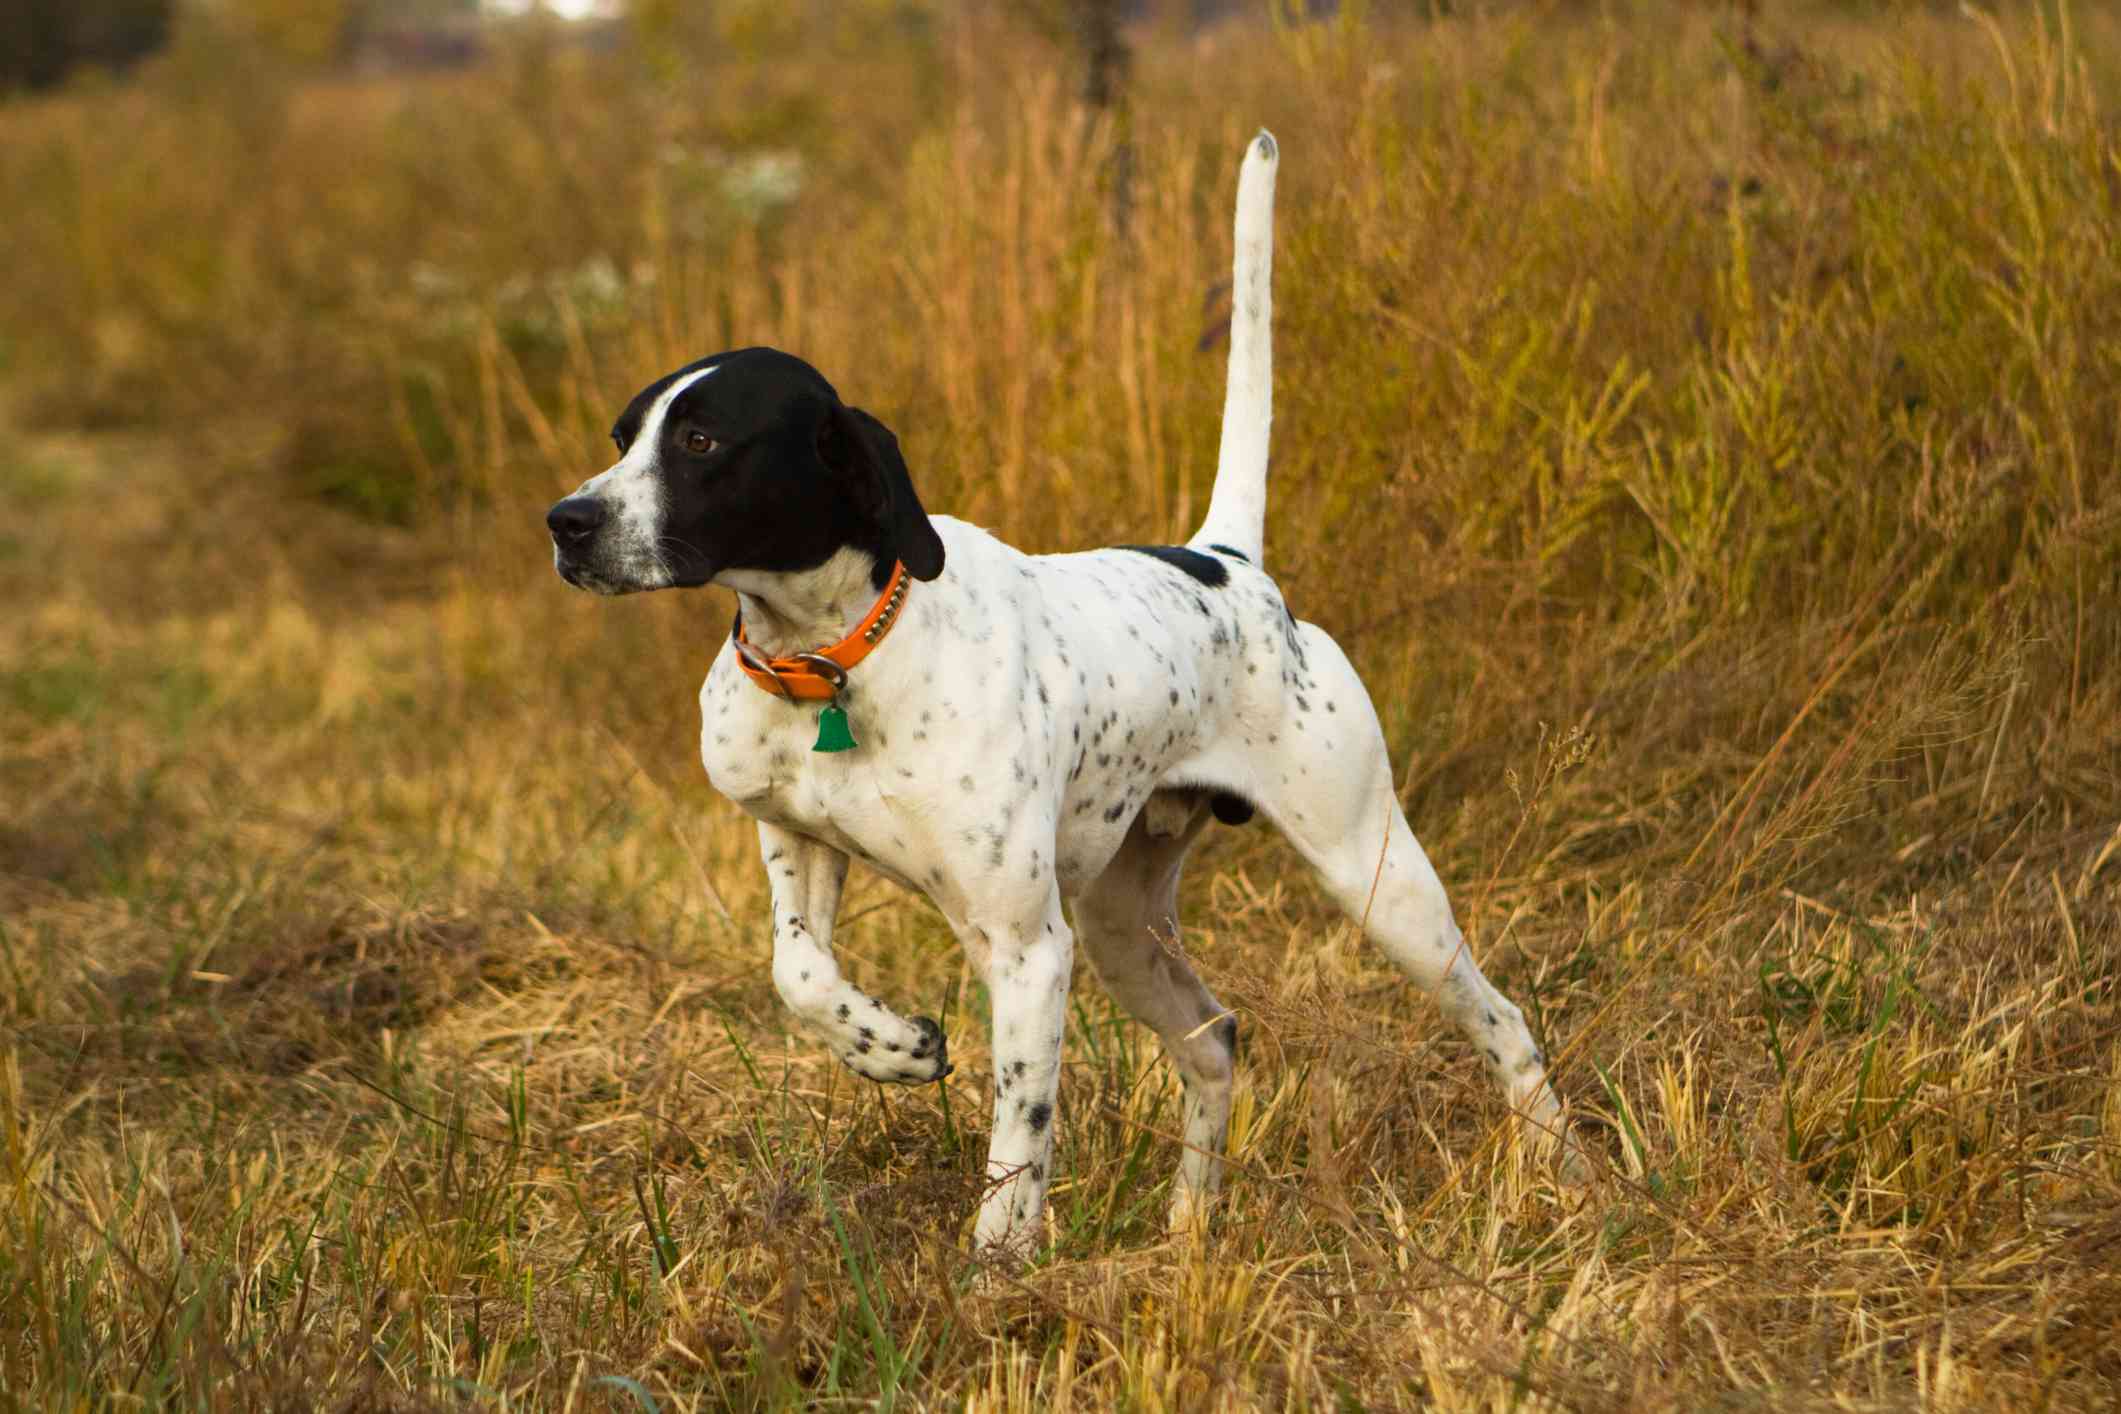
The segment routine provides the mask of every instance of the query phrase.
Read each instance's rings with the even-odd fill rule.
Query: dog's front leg
[[[848,1067],[867,1078],[881,1082],[918,1083],[939,1079],[950,1072],[942,1028],[929,1017],[904,1018],[844,980],[829,947],[848,862],[846,855],[807,837],[762,822],[759,836],[773,904],[773,978],[781,997]]]
[[[980,927],[991,952],[987,974],[992,1000],[995,1104],[987,1167],[988,1189],[975,1226],[975,1245],[1022,1257],[1035,1245],[1051,1175],[1061,1046],[1072,961],[1073,940],[1056,893],[1039,910],[997,927]]]

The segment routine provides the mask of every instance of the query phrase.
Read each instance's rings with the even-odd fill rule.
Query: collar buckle
[[[754,682],[792,702],[796,700],[793,692],[782,680],[773,660],[745,638],[733,635],[731,641],[742,665]]]
[[[790,655],[791,660],[806,666],[829,684],[834,698],[845,689],[848,679],[848,673],[838,662],[818,652],[803,652]]]

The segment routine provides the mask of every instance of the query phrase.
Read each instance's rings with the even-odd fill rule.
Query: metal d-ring
[[[762,675],[771,683],[774,690],[791,702],[796,700],[792,691],[781,679],[771,660],[754,645],[741,638],[732,638],[732,643],[740,659],[747,665]]]
[[[793,661],[803,663],[831,685],[835,698],[845,688],[848,678],[846,670],[834,660],[821,654],[808,652],[791,655]]]

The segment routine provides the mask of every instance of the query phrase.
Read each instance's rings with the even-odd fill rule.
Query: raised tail
[[[1279,150],[1272,135],[1263,129],[1248,146],[1241,169],[1236,203],[1230,348],[1218,467],[1207,514],[1192,544],[1221,546],[1240,552],[1257,565],[1262,563],[1272,397],[1271,288],[1274,189]]]

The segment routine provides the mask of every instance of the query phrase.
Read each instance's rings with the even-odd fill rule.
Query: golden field
[[[466,73],[359,78],[291,72],[234,36],[195,31],[136,77],[0,107],[0,493],[0,1400],[60,1409],[2093,1409],[2121,1399],[2121,229],[2121,25],[2094,10],[1762,5],[1760,13],[1648,1],[1139,33],[1125,112],[1086,112],[1066,47],[1013,10],[733,5],[595,51],[528,27]],[[1295,609],[1341,639],[1378,700],[1408,807],[1484,966],[1545,1042],[1599,1173],[1569,1188],[1522,1148],[1467,1048],[1339,917],[1265,828],[1216,829],[1189,874],[1187,947],[1246,1035],[1226,1195],[1199,1245],[1165,1239],[1177,1078],[1086,975],[1075,992],[1049,1245],[1026,1272],[983,1284],[965,1247],[988,1125],[983,996],[930,907],[857,873],[838,943],[860,985],[945,1020],[959,1069],[943,1086],[882,1093],[791,1032],[768,975],[770,937],[751,830],[698,769],[695,692],[730,607],[720,592],[594,602],[551,575],[543,507],[607,461],[606,426],[638,385],[709,350],[760,342],[797,350],[898,432],[926,502],[1037,550],[1188,536],[1213,475],[1235,158],[1259,125],[1281,139],[1272,565]]]

